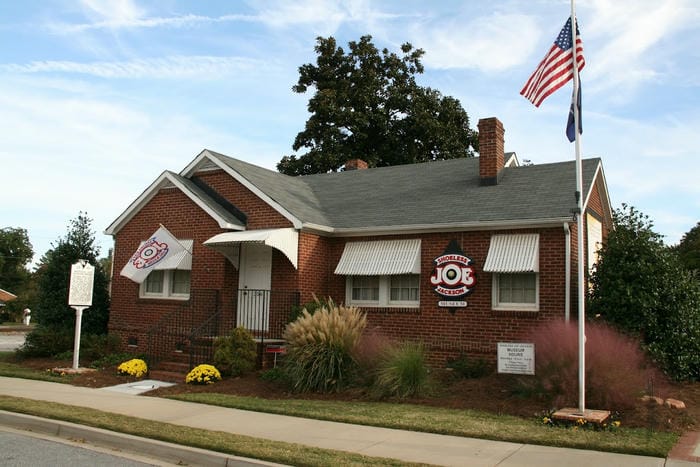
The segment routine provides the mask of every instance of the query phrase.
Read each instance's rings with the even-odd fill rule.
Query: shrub
[[[200,364],[191,370],[186,376],[185,381],[188,384],[212,384],[221,380],[221,375],[215,366],[204,364]]]
[[[643,394],[650,380],[656,379],[657,383],[661,382],[658,372],[648,365],[645,356],[637,342],[604,325],[597,323],[588,323],[586,329],[586,405],[602,409],[617,410],[632,407],[639,396]],[[557,321],[543,326],[534,331],[528,340],[535,343],[535,376],[516,378],[519,390],[527,390],[548,399],[557,406],[569,405],[576,406],[578,399],[578,334],[577,325]]]
[[[139,378],[147,374],[148,370],[147,364],[144,360],[140,359],[132,359],[122,363],[118,366],[117,371],[119,375],[127,375]]]
[[[420,344],[411,342],[404,342],[388,347],[380,360],[374,384],[374,393],[380,396],[390,396],[407,397],[420,395],[426,392],[429,385],[429,370],[426,364],[424,347]]]
[[[214,343],[214,354],[213,358],[215,366],[220,369],[221,374],[228,376],[239,376],[250,372],[255,369],[257,356],[256,351],[257,346],[251,333],[243,327],[237,327],[232,330],[230,335],[216,339]]]
[[[663,245],[662,236],[653,231],[650,219],[632,207],[623,204],[622,208],[614,211],[615,228],[611,230],[600,252],[599,260],[591,277],[592,288],[589,295],[590,311],[624,332],[640,337],[649,353],[668,375],[679,380],[700,380],[700,282],[685,269],[674,251]]]
[[[482,358],[476,359],[469,358],[467,354],[462,353],[457,357],[448,361],[446,366],[454,371],[458,377],[470,379],[486,376],[491,373],[492,369],[488,362]]]
[[[377,369],[382,357],[388,350],[391,345],[389,338],[382,334],[379,328],[372,328],[363,332],[357,344],[352,352],[352,356],[356,363],[357,369],[358,383],[369,388],[373,385],[377,373]]]
[[[17,351],[18,357],[52,357],[66,351],[72,351],[74,342],[74,333],[64,330],[58,330],[43,326],[38,326],[26,335],[25,342]]]
[[[130,353],[122,352],[120,353],[111,353],[104,356],[100,358],[93,360],[90,365],[93,368],[99,369],[108,367],[116,365],[130,358],[134,358],[134,355]],[[146,361],[144,356],[140,356],[136,357]]]
[[[111,334],[100,335],[92,334],[86,334],[81,337],[80,356],[90,360],[97,360],[119,352],[121,345],[120,339],[117,335]]]
[[[314,296],[314,300],[305,304],[301,305],[296,305],[292,306],[290,316],[289,322],[293,322],[303,316],[303,311],[306,310],[309,314],[313,315],[317,310],[324,307],[328,308],[328,302],[323,299],[319,299]]]
[[[293,388],[298,391],[317,391],[326,392],[339,389],[349,382],[356,366],[352,354],[366,325],[366,316],[356,307],[338,306],[329,298],[326,304],[322,304],[313,315],[304,309],[301,317],[286,326],[283,336],[288,343],[288,354],[285,360],[285,367],[293,383]]]

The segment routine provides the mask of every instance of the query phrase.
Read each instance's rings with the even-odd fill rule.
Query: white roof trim
[[[512,273],[523,272],[539,272],[539,234],[512,234],[508,235],[492,235],[490,245],[486,260],[483,269],[486,272]]]
[[[136,200],[132,202],[128,208],[103,232],[108,235],[114,235],[139,211],[157,194],[160,189],[165,188],[171,185],[177,188],[181,191],[198,206],[217,222],[220,227],[225,229],[240,230],[242,226],[228,222],[206,204],[168,171],[164,171]]]
[[[340,275],[381,275],[420,274],[421,239],[407,239],[405,240],[388,240],[361,242],[350,242],[346,243],[340,260],[334,272]]]
[[[592,194],[596,187],[596,182],[599,175],[602,175],[602,180],[605,199],[601,199],[602,206],[605,211],[606,212],[600,213],[606,221],[612,222],[612,211],[608,189],[607,182],[603,172],[602,162],[599,161],[590,186],[583,203],[582,208],[585,213]]]
[[[203,242],[203,244],[222,253],[233,262],[233,257],[231,247],[235,244],[245,242],[254,242],[263,243],[282,252],[286,256],[296,269],[298,264],[298,231],[292,228],[283,228],[279,229],[267,229],[253,230],[238,232],[227,232],[219,234]]]
[[[180,173],[181,176],[188,177],[192,175],[201,161],[207,158],[252,192],[284,217],[291,222],[295,229],[300,229],[302,226],[302,221],[296,217],[252,183],[240,173],[230,167],[209,151],[205,149],[186,167]]]

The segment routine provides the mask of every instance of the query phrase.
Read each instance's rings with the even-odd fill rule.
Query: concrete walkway
[[[137,395],[110,390],[86,388],[56,383],[0,377],[0,394],[79,406],[178,425],[225,432],[330,449],[354,452],[370,456],[385,457],[412,462],[451,466],[576,466],[587,467],[605,465],[644,467],[659,466],[678,467],[697,464],[680,460],[657,458],[484,440],[337,423],[253,412]]]

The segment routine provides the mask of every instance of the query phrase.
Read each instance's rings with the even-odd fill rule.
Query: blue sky
[[[570,13],[569,0],[419,1],[230,1],[30,0],[23,2],[0,2],[0,155],[3,176],[0,188],[0,227],[26,227],[38,259],[65,233],[69,221],[83,211],[93,218],[103,256],[113,242],[101,232],[164,170],[181,171],[204,147],[272,169],[284,154],[292,154],[291,144],[308,117],[306,105],[310,96],[292,93],[300,65],[314,61],[315,37],[333,35],[341,46],[370,33],[378,47],[397,51],[404,41],[424,49],[425,72],[417,81],[459,99],[475,127],[479,118],[496,116],[505,124],[506,150],[536,164],[574,159],[574,149],[564,135],[571,90],[570,84],[548,98],[538,110],[519,94],[520,88],[545,54]],[[695,0],[578,0],[576,7],[587,64],[582,73],[584,134],[582,140],[582,157],[602,157],[613,207],[628,203],[652,217],[656,229],[671,245],[700,220],[700,172],[697,162],[700,134],[700,3]]]

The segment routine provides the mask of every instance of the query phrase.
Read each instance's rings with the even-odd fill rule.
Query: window
[[[346,303],[354,305],[372,307],[417,307],[419,303],[419,274],[404,274],[402,275],[380,276],[347,276],[346,283]]]
[[[152,271],[141,285],[140,294],[141,298],[156,298],[179,299],[184,300],[189,299],[190,289],[190,270],[173,270],[156,270]]]
[[[357,302],[362,301],[366,302],[371,301],[375,302],[379,300],[379,276],[354,276],[352,280],[352,301]]]
[[[524,233],[520,234],[493,235],[490,244],[483,271],[492,273],[492,308],[498,310],[511,310],[538,311],[539,307],[539,234]]]
[[[539,275],[536,273],[493,273],[493,309],[512,310],[512,309],[537,311],[539,308]]]
[[[406,275],[402,275],[390,276],[390,302],[419,302],[419,275]]]

